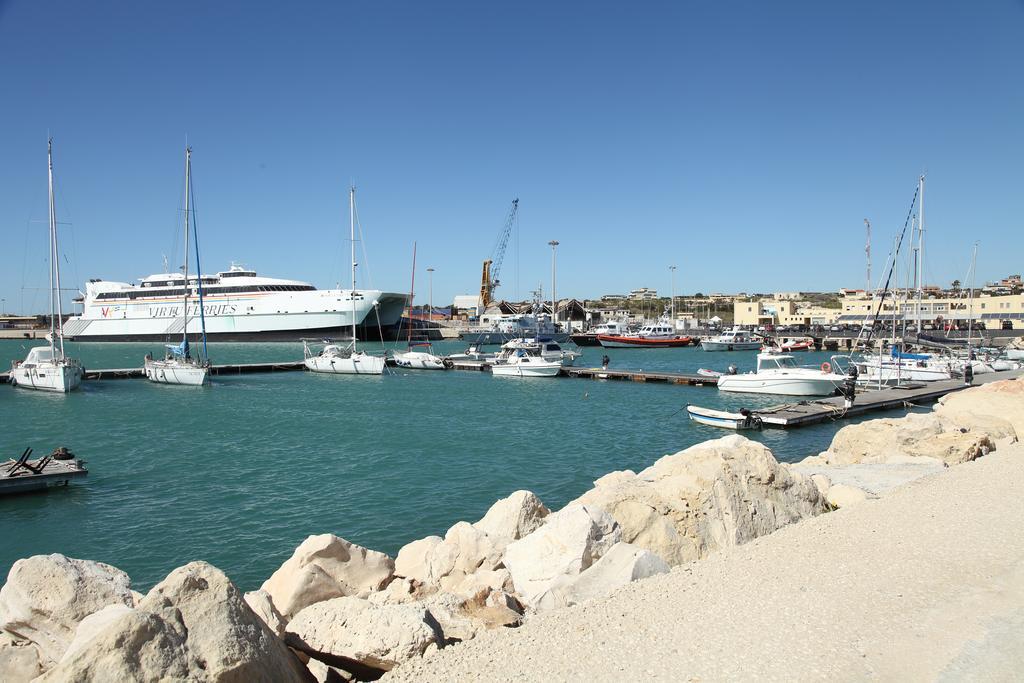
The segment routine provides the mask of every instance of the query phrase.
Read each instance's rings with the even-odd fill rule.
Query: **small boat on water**
[[[431,343],[427,340],[413,340],[413,305],[415,294],[416,245],[414,241],[413,249],[412,270],[412,278],[409,296],[408,317],[410,321],[407,340],[407,350],[403,352],[394,351],[393,360],[397,366],[406,369],[429,370],[444,370],[452,367],[452,362],[434,354]]]
[[[203,295],[203,280],[199,256],[198,237],[194,219],[190,228],[190,221],[193,217],[194,207],[192,200],[191,165],[191,147],[186,147],[185,154],[184,243],[185,261],[184,265],[185,281],[181,310],[182,342],[176,345],[166,345],[164,358],[158,360],[147,354],[144,360],[144,373],[149,381],[157,383],[196,386],[201,386],[207,383],[210,364],[207,352],[205,319]],[[201,352],[193,357],[188,340],[189,310],[189,299],[194,282],[198,304],[197,313],[200,320],[202,343]],[[194,236],[196,257],[196,276],[194,280],[188,276],[190,241]]]
[[[65,356],[63,317],[61,302],[60,264],[54,194],[52,152],[52,138],[48,143],[48,170],[50,273],[50,331],[47,335],[49,346],[33,347],[23,361],[14,361],[9,375],[11,384],[18,387],[62,393],[66,393],[79,388],[85,371],[79,360]]]
[[[801,351],[814,351],[814,339],[807,337],[801,338],[783,338],[780,342],[780,348],[782,352],[787,353]]]
[[[757,368],[755,372],[738,374],[732,373],[724,374],[718,378],[717,385],[720,391],[798,396],[826,396],[834,394],[846,382],[846,376],[832,372],[830,364],[824,363],[820,369],[798,367],[791,355],[766,352],[757,354]]]
[[[356,271],[357,265],[355,249],[355,187],[352,186],[349,193],[350,223],[352,301],[351,332],[352,338],[347,345],[329,343],[317,354],[313,354],[308,345],[307,340],[303,340],[304,348],[304,364],[310,371],[322,373],[339,374],[360,374],[383,375],[386,362],[385,357],[374,355],[358,350],[356,338],[356,298],[363,298],[356,290]]]
[[[60,447],[50,454],[36,460],[29,460],[33,449],[27,448],[19,458],[0,462],[0,495],[15,494],[41,490],[58,486],[65,486],[73,480],[85,477],[88,472],[85,467],[85,461],[79,459],[65,447]]]
[[[498,354],[495,352],[485,352],[480,350],[478,346],[474,345],[470,345],[465,351],[461,353],[451,354],[446,357],[446,360],[455,361],[475,361],[486,362],[493,361]]]
[[[678,335],[668,319],[663,318],[657,322],[642,326],[639,331],[634,334],[627,333],[617,334],[601,334],[596,337],[603,348],[664,348],[683,347],[692,345],[694,341],[692,337]]]
[[[743,409],[735,413],[688,405],[687,410],[690,419],[699,423],[711,426],[738,430],[753,429],[760,430],[762,426],[761,418],[747,409]]]
[[[562,356],[554,356],[554,351],[545,348],[555,342],[541,342],[531,339],[515,339],[503,344],[502,350],[494,360],[491,369],[492,374],[499,376],[534,377],[551,377],[559,375],[563,366],[566,362]]]
[[[719,336],[703,340],[700,345],[704,351],[731,351],[760,350],[763,344],[762,340],[755,337],[750,333],[744,330],[737,328],[725,331]]]
[[[623,320],[614,320],[602,323],[592,328],[586,332],[575,333],[570,336],[571,341],[580,347],[587,346],[600,346],[601,344],[598,337],[602,335],[623,336],[628,335],[629,327],[628,322]]]

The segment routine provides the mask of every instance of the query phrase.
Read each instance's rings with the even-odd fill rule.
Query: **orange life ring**
[[[830,363],[827,362],[823,362],[820,367],[823,373],[830,373],[832,368],[831,367]]]

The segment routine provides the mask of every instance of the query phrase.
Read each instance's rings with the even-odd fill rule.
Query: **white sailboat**
[[[393,356],[396,366],[409,369],[436,370],[445,370],[450,363],[446,364],[444,358],[436,355],[432,352],[432,347],[429,341],[413,341],[412,336],[412,311],[414,298],[416,253],[416,243],[414,242],[412,274],[412,281],[410,291],[408,310],[409,327],[407,342],[407,352],[395,352]]]
[[[199,258],[198,237],[194,220],[190,231],[190,214],[194,210],[191,200],[191,147],[185,149],[185,199],[184,238],[185,256],[182,310],[182,342],[176,345],[167,345],[164,359],[157,360],[147,353],[144,364],[145,375],[149,381],[166,384],[201,386],[206,384],[210,365],[207,353],[205,319],[203,308],[202,272]],[[188,273],[189,237],[194,237],[196,254],[196,281],[202,336],[202,352],[196,357],[192,356],[188,338],[190,280]]]
[[[382,375],[385,367],[385,357],[372,355],[357,349],[355,313],[356,300],[363,298],[356,290],[356,270],[357,266],[355,248],[355,187],[350,187],[351,274],[352,290],[351,299],[353,310],[351,335],[352,339],[348,345],[328,344],[317,355],[313,353],[304,339],[304,364],[309,371],[336,374],[363,374]]]
[[[59,254],[53,183],[52,138],[48,142],[48,174],[50,275],[50,319],[49,346],[32,347],[24,361],[14,361],[10,375],[10,382],[17,386],[40,390],[64,393],[77,389],[80,385],[84,371],[80,361],[65,356],[59,261]]]

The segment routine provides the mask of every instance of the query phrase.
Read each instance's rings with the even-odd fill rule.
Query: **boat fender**
[[[454,362],[449,358],[444,358],[442,362],[443,365],[445,369],[452,369],[454,366]]]
[[[830,363],[826,361],[821,364],[821,368],[822,372],[827,374],[831,372],[831,367]]]
[[[727,373],[730,375],[735,375],[739,372],[736,366],[731,364],[727,369]]]

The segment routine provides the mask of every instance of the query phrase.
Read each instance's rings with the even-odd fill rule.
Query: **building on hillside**
[[[908,296],[901,294],[896,298],[890,293],[879,307],[879,300],[866,297],[845,300],[842,304],[842,314],[837,322],[842,324],[859,325],[866,319],[870,319],[877,314],[881,318],[912,323],[920,319],[923,326],[935,328],[953,326],[965,328],[972,319],[986,329],[994,330],[1007,329],[1024,329],[1024,294],[1006,295],[991,295],[983,293],[973,298],[973,305],[966,296],[923,298],[919,304],[913,292]]]
[[[788,326],[803,327],[826,326],[834,324],[841,314],[841,309],[819,307],[805,301],[785,300],[772,299],[734,300],[734,325],[748,327],[769,327]]]
[[[656,289],[648,288],[645,287],[632,290],[629,295],[630,299],[643,301],[648,300],[654,300],[659,298],[658,294]]]
[[[605,294],[600,297],[601,302],[624,300],[631,298],[626,294]]]

